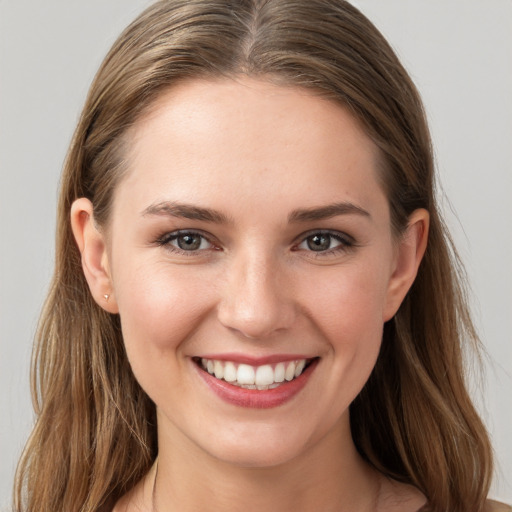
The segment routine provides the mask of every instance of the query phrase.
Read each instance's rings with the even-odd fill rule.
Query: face
[[[129,169],[115,193],[104,258],[110,289],[110,311],[119,312],[128,356],[136,378],[157,406],[160,449],[171,442],[237,465],[272,466],[297,458],[348,431],[348,407],[369,377],[380,349],[383,323],[394,314],[410,282],[403,279],[401,253],[391,231],[389,208],[377,175],[379,152],[345,108],[296,88],[281,87],[248,79],[211,82],[195,81],[175,87],[159,98],[150,113],[130,131]]]

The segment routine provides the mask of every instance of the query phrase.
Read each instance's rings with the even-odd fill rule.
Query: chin
[[[232,447],[222,450],[217,456],[214,452],[212,455],[222,462],[239,468],[256,469],[274,468],[285,464],[295,459],[300,452],[293,449],[285,449],[281,446],[277,447],[268,447],[264,449],[257,446],[249,446],[245,447]]]
[[[258,428],[253,424],[242,432],[238,431],[227,432],[225,436],[217,436],[214,443],[203,444],[202,449],[218,460],[231,465],[242,468],[270,468],[280,466],[300,457],[307,449],[309,436],[296,432],[294,436],[288,428],[284,433],[279,429],[273,431],[270,426],[262,426]]]

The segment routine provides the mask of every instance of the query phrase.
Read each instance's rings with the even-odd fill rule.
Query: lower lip
[[[195,365],[198,372],[201,377],[211,390],[219,397],[226,402],[240,407],[260,409],[264,409],[276,407],[284,404],[289,401],[301,391],[307,383],[319,360],[315,359],[303,372],[300,376],[273,389],[265,390],[259,390],[247,389],[229,384],[228,382],[216,378]]]

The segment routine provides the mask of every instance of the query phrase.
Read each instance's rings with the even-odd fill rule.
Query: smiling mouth
[[[267,364],[256,366],[229,361],[201,358],[194,358],[194,362],[204,371],[217,379],[238,387],[245,389],[256,390],[266,390],[278,388],[282,385],[292,381],[299,377],[310,364],[317,358],[307,359],[301,359],[271,364]]]

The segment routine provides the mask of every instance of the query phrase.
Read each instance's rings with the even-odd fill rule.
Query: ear
[[[104,236],[95,224],[92,202],[85,198],[79,198],[73,202],[71,209],[71,224],[74,236],[80,252],[83,271],[94,300],[105,310],[110,313],[118,313],[118,308],[113,288],[106,244]]]
[[[427,245],[429,225],[429,213],[424,209],[417,209],[410,215],[408,225],[405,232],[398,241],[392,274],[388,286],[386,302],[383,313],[383,318],[384,322],[389,320],[395,315],[416,277],[418,269],[425,252]]]

